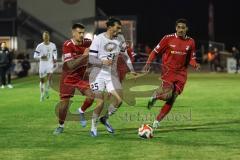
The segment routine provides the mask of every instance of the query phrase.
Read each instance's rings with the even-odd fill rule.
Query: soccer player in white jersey
[[[97,136],[97,124],[98,120],[103,108],[104,102],[104,91],[112,95],[113,102],[111,101],[107,114],[100,118],[100,122],[105,125],[106,129],[111,133],[114,133],[114,129],[111,126],[108,121],[109,116],[111,116],[121,106],[122,102],[122,87],[118,77],[117,66],[117,60],[119,54],[123,54],[127,57],[126,62],[132,74],[136,74],[134,70],[130,59],[126,51],[122,50],[123,44],[117,37],[118,32],[121,25],[120,20],[114,18],[110,18],[106,23],[107,27],[107,31],[96,36],[93,41],[90,47],[89,58],[89,62],[92,68],[89,78],[91,87],[95,94],[96,102],[96,107],[94,110],[92,118],[91,135],[93,136]]]
[[[40,61],[39,66],[40,85],[40,101],[42,101],[46,98],[49,98],[49,94],[48,92],[52,74],[54,69],[55,64],[57,59],[57,51],[56,46],[54,43],[50,42],[50,36],[48,31],[44,31],[42,35],[43,41],[42,43],[38,44],[34,52],[34,58],[39,60]],[[46,85],[45,83],[46,81]]]

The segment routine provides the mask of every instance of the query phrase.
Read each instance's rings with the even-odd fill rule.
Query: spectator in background
[[[5,88],[6,82],[6,73],[8,62],[8,56],[7,58],[9,50],[8,49],[6,46],[6,42],[2,42],[1,44],[0,51],[0,84],[2,89]]]
[[[145,45],[145,53],[149,55],[147,56],[149,56],[152,50],[152,49],[149,45]]]
[[[29,56],[28,53],[25,57],[24,55],[24,59],[21,64],[22,66],[23,71],[22,69],[22,75],[24,76],[28,76],[28,71],[30,70],[31,66],[29,60]]]
[[[15,67],[14,68],[14,74],[17,75],[18,78],[18,74],[24,69],[22,69],[22,65],[21,64],[24,58],[24,53],[19,53],[16,57]]]
[[[234,73],[238,73],[238,71],[240,64],[240,53],[238,49],[234,46],[232,48],[233,57],[235,58],[236,62],[236,72]]]
[[[215,57],[215,53],[211,50],[209,50],[207,57],[210,69],[210,71],[215,71],[214,61]]]
[[[11,74],[13,70],[14,66],[13,60],[14,58],[14,50],[10,50],[7,55],[8,61],[8,62],[6,70],[7,80],[7,84],[8,88],[13,88],[13,87],[11,83]]]
[[[214,57],[213,61],[214,65],[214,71],[221,71],[222,69],[220,62],[221,62],[220,59],[220,54],[218,48],[215,47],[213,51],[214,53]]]
[[[17,75],[19,78],[28,76],[28,72],[31,67],[30,63],[28,59],[29,59],[29,55],[25,55],[27,56],[23,56],[23,59],[19,61],[21,70],[17,73]]]
[[[22,53],[20,53],[17,57],[18,60],[17,61],[15,66],[14,71],[18,78],[20,78],[28,76],[28,72],[31,67],[29,60],[29,55],[26,55],[26,56]]]
[[[141,61],[141,57],[142,49],[141,44],[137,44],[136,49],[136,55],[134,61],[136,62],[140,62]]]

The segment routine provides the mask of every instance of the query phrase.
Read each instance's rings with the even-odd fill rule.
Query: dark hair
[[[85,26],[83,24],[79,23],[76,23],[72,25],[72,29],[81,28],[81,29],[85,29]]]
[[[178,23],[182,23],[186,24],[187,27],[188,25],[188,21],[186,19],[182,18],[181,18],[177,20],[175,25],[177,26]]]
[[[120,25],[121,25],[121,21],[120,20],[116,18],[111,17],[107,20],[106,25],[107,27],[112,26],[116,25],[114,24],[117,23]]]

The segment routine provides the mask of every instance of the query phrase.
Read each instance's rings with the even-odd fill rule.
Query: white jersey
[[[100,34],[94,38],[90,47],[90,51],[89,56],[93,56],[100,60],[113,60],[113,62],[112,66],[107,66],[103,65],[100,72],[104,73],[108,73],[110,74],[116,72],[117,60],[118,56],[120,53],[121,48],[120,46],[121,42],[117,39],[116,38],[110,39],[106,37],[106,32]]]
[[[42,42],[37,46],[35,51],[34,52],[34,57],[35,59],[39,59],[40,63],[39,64],[39,74],[40,78],[46,77],[45,76],[49,73],[53,73],[54,68],[54,60],[57,60],[57,53],[56,46],[55,44],[51,42],[47,45]],[[41,59],[42,56],[47,56],[47,59]]]
[[[40,61],[40,66],[43,65],[49,64],[53,64],[54,60],[58,59],[57,58],[57,51],[56,46],[55,44],[51,42],[47,45],[43,42],[39,44],[38,45],[36,48],[34,52],[34,57],[35,59],[39,59]],[[47,59],[45,60],[41,59],[41,56],[47,56]]]
[[[89,78],[92,90],[95,91],[95,90],[102,91],[106,88],[108,92],[113,91],[111,90],[121,89],[121,85],[119,81],[117,69],[117,62],[119,55],[119,54],[123,53],[127,55],[129,61],[131,62],[130,59],[123,49],[124,48],[126,48],[122,45],[126,42],[120,37],[119,36],[112,39],[107,38],[106,36],[106,32],[100,34],[94,38],[90,47],[89,58],[90,64],[97,65],[92,70]],[[113,62],[111,66],[106,65],[102,65],[102,60],[112,60]],[[130,70],[132,70],[133,69],[132,64],[131,65]]]

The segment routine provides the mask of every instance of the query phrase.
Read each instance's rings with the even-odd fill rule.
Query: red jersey
[[[125,60],[124,59],[120,53],[120,57],[118,58],[117,67],[118,74],[120,81],[121,83],[125,77],[125,76],[128,71],[128,67]],[[132,48],[128,47],[127,49],[127,53],[132,63],[134,60],[134,53]]]
[[[156,57],[155,53],[160,54],[162,54],[162,64],[163,66],[175,71],[179,70],[186,71],[188,64],[193,65],[191,66],[196,67],[195,47],[195,43],[193,39],[189,37],[186,36],[186,38],[178,37],[175,32],[175,34],[172,34],[164,36],[163,38],[151,53],[148,59],[147,63],[151,63],[154,58]]]
[[[119,70],[126,70],[124,69],[128,68],[125,61],[122,56],[121,53],[118,59],[117,66],[118,71]],[[134,53],[132,48],[128,47],[127,49],[127,53],[132,62],[134,61]]]
[[[75,44],[73,40],[71,39],[64,42],[62,50],[63,50],[63,57],[64,63],[68,61],[76,59],[81,56],[84,52],[86,48],[90,47],[91,43],[91,40],[87,39],[84,39],[82,43],[82,44],[79,45]],[[67,76],[68,81],[74,80],[79,80],[83,79],[84,73],[85,75],[86,68],[86,64],[84,64],[81,66],[72,70],[69,70],[66,66],[65,68],[65,63],[63,66],[63,73],[64,77]],[[64,81],[65,83],[65,80]]]

